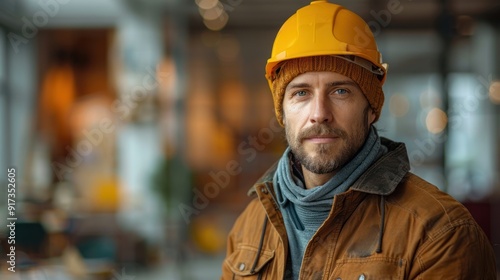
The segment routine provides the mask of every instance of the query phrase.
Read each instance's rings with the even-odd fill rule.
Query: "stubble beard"
[[[318,124],[302,131],[294,138],[291,131],[285,126],[286,137],[291,150],[296,160],[306,169],[316,174],[325,174],[334,172],[338,170],[346,164],[353,158],[364,143],[368,134],[369,127],[363,121],[356,130],[354,130],[352,136],[342,129],[329,127],[327,124]],[[303,139],[315,135],[334,136],[340,138],[336,140],[339,144],[334,146],[331,144],[314,144],[314,156],[307,152],[303,144]]]
[[[318,174],[324,174],[331,173],[343,166],[354,154],[356,152],[349,142],[351,141],[346,141],[345,132],[337,129],[333,129],[323,124],[321,124],[301,132],[298,137],[292,137],[290,131],[286,129],[286,137],[292,152],[295,158],[303,167],[312,172]],[[306,151],[302,141],[303,137],[302,135],[310,133],[309,135],[329,135],[327,134],[319,134],[318,131],[336,131],[335,135],[341,139],[341,140],[347,146],[344,148],[336,147],[331,144],[314,144],[314,155],[312,155]],[[337,151],[337,155],[333,154]]]

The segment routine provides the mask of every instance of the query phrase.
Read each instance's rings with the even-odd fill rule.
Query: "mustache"
[[[298,134],[298,138],[301,142],[304,138],[308,138],[316,136],[324,136],[329,137],[327,136],[333,137],[346,138],[347,134],[344,130],[338,128],[334,128],[329,126],[325,124],[317,124],[302,131]]]

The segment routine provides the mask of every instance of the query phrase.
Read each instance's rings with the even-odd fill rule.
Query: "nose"
[[[328,98],[321,94],[317,94],[313,99],[311,106],[310,118],[310,122],[315,123],[327,123],[332,121],[333,117],[332,113],[332,109],[329,103],[328,102]]]

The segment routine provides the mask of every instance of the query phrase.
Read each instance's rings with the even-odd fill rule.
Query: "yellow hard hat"
[[[296,58],[326,55],[332,55],[347,59],[377,74],[382,85],[386,77],[386,70],[382,63],[381,55],[377,48],[374,36],[366,22],[356,14],[339,5],[329,3],[325,0],[313,1],[307,6],[300,9],[283,24],[275,39],[271,56],[267,61],[266,68],[266,76],[272,91],[272,83],[277,66],[283,61]]]

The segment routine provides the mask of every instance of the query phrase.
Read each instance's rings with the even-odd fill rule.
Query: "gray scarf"
[[[383,154],[387,151],[385,147],[381,145],[379,136],[373,125],[364,144],[352,160],[344,166],[327,182],[324,185],[315,187],[311,189],[306,189],[303,182],[293,174],[292,168],[293,156],[290,147],[287,148],[279,162],[273,181],[278,203],[282,212],[289,239],[290,249],[290,260],[294,280],[298,278],[302,259],[305,248],[312,236],[327,217],[332,206],[334,196],[345,191]]]

